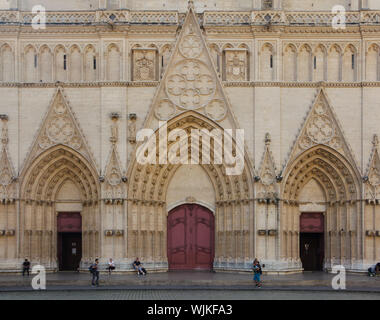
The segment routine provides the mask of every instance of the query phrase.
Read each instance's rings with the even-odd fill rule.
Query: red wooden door
[[[170,270],[211,270],[213,266],[214,254],[214,217],[212,212],[206,208],[195,204],[184,204],[173,209],[169,212],[168,219],[168,261]]]

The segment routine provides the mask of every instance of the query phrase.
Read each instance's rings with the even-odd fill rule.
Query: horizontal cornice
[[[277,32],[317,32],[344,33],[357,32],[359,26],[363,32],[379,32],[380,20],[380,11],[363,10],[346,12],[346,28],[336,30],[331,27],[335,14],[328,11],[319,12],[315,11],[305,12],[297,11],[293,12],[281,11],[206,11],[198,16],[201,25],[205,27],[208,32],[222,33],[253,32],[273,32],[273,28]],[[166,29],[161,27],[182,25],[185,15],[176,11],[133,11],[127,10],[107,11],[103,10],[95,11],[68,11],[46,12],[46,29],[35,30],[30,27],[34,16],[31,12],[25,12],[12,10],[8,11],[1,10],[0,15],[0,32],[7,32],[15,31],[44,33],[49,32],[73,32],[77,29],[81,32],[97,32],[104,29],[119,32],[131,31],[138,32],[158,32],[172,31],[172,28]]]
[[[322,87],[331,88],[343,88],[380,87],[380,81],[372,82],[289,82],[275,81],[271,82],[263,81],[247,81],[243,82],[223,82],[223,87],[274,87],[297,88],[318,88]],[[0,83],[0,88],[54,88],[58,87],[75,88],[89,88],[112,87],[157,87],[160,83],[157,81],[142,82],[126,81],[111,82],[104,81],[100,82],[90,82],[68,83],[58,82],[60,83],[20,83],[16,82]]]
[[[318,88],[322,87],[331,88],[349,88],[372,87],[380,87],[380,81],[372,82],[295,82],[275,81],[271,82],[259,81],[249,81],[245,82],[225,82],[222,84],[226,87],[275,87],[298,88]]]

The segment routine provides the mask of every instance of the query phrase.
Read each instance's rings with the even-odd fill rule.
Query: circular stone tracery
[[[199,37],[194,34],[190,34],[186,36],[185,36],[179,47],[181,53],[184,57],[189,58],[196,58],[201,54],[202,50],[202,45],[200,40]]]
[[[214,78],[211,74],[207,66],[201,61],[193,59],[187,59],[176,64],[173,75],[168,77],[165,86],[167,95],[172,102],[179,107],[188,110],[198,109],[204,107],[213,99],[216,88],[216,82]]]
[[[207,116],[216,121],[222,120],[226,115],[227,111],[225,104],[222,100],[216,99],[215,99],[211,101],[205,109],[205,112]]]

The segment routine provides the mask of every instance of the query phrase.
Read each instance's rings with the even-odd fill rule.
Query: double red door
[[[214,257],[214,217],[212,212],[206,208],[202,206],[194,204],[185,204],[171,210],[168,215],[168,261],[170,270],[212,270]]]

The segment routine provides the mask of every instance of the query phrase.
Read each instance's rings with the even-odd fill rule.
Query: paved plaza
[[[200,299],[204,297],[210,299],[211,295],[207,292],[211,290],[216,297],[225,294],[222,292],[229,292],[226,298],[236,297],[248,299],[252,298],[250,291],[259,290],[267,292],[259,295],[264,298],[269,296],[267,290],[271,291],[275,297],[282,297],[287,290],[294,292],[293,297],[302,296],[302,291],[311,291],[305,297],[317,292],[316,296],[326,294],[337,297],[332,287],[332,280],[337,275],[320,272],[316,272],[287,275],[262,275],[263,289],[255,288],[251,273],[177,272],[150,273],[146,276],[138,276],[134,274],[109,274],[104,272],[100,274],[100,288],[91,288],[91,273],[58,272],[46,274],[46,289],[50,292],[47,296],[57,298],[74,297],[80,290],[85,298],[111,298],[124,297],[128,299],[133,299],[131,292],[141,292],[147,299],[157,293],[164,299],[171,297],[182,297],[186,299],[191,298],[196,291],[201,293],[196,295]],[[25,292],[33,290],[31,284],[34,275],[24,277],[20,274],[1,274],[0,279],[0,298],[12,297],[16,291],[21,292],[28,297],[45,297],[46,293],[41,293],[30,295]],[[380,293],[380,277],[370,277],[360,274],[346,274],[346,292],[350,292],[351,296],[356,293],[360,295],[372,294],[377,297]],[[181,295],[176,295],[173,290],[181,290]],[[108,291],[107,295],[93,292]],[[343,298],[347,293],[338,296]]]
[[[338,292],[326,291],[284,290],[261,289],[245,290],[164,290],[160,289],[156,290],[133,289],[125,290],[105,290],[96,288],[91,290],[71,291],[69,290],[61,291],[31,292],[33,291],[3,292],[0,293],[0,300],[96,300],[153,300],[157,301],[164,300],[352,300],[380,300],[380,292],[375,293],[363,292]]]

